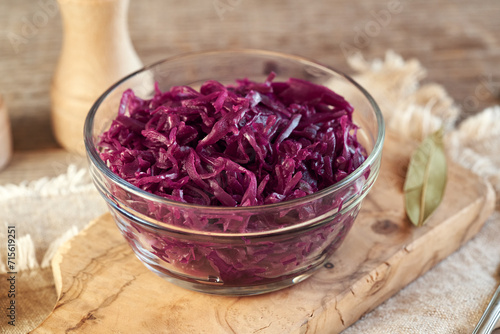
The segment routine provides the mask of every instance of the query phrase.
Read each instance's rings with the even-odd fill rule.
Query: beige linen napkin
[[[69,166],[67,172],[53,179],[42,179],[34,182],[17,185],[0,186],[0,309],[0,332],[15,333],[24,333],[37,326],[50,312],[57,299],[50,269],[50,260],[59,245],[82,229],[86,224],[106,211],[104,202],[95,189],[86,170],[79,170],[73,166]],[[346,330],[345,334],[366,333],[470,333],[476,324],[500,280],[500,212],[497,205],[497,210],[477,236],[452,255]],[[490,108],[456,126],[460,111],[441,86],[434,84],[420,84],[426,73],[417,60],[405,61],[397,55],[389,51],[384,59],[367,62],[359,57],[352,58],[349,63],[358,73],[355,78],[373,95],[383,111],[388,129],[419,141],[429,133],[443,126],[447,130],[446,141],[447,149],[451,158],[492,182],[498,194],[500,190],[500,161],[496,154],[500,148],[500,107]],[[9,303],[6,258],[7,231],[7,226],[15,225],[18,254],[16,261],[16,327],[10,326],[4,311]]]
[[[0,193],[0,273],[8,272],[6,252],[8,226],[15,226],[16,237],[15,282],[15,298],[9,298],[8,293],[10,286],[6,280],[12,275],[0,274],[0,333],[25,333],[38,325],[49,314],[56,302],[56,293],[50,264],[50,260],[59,246],[98,216],[106,212],[105,203],[95,189],[86,170],[79,170],[74,166],[70,166],[64,174],[52,179],[45,178],[24,184],[0,186]],[[10,325],[4,311],[11,300],[15,300],[16,310],[16,327]]]

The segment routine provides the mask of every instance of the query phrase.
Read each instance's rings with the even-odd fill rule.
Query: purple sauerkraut
[[[201,205],[237,207],[276,203],[306,196],[340,181],[361,165],[367,154],[356,138],[357,127],[352,120],[353,107],[342,97],[329,89],[300,79],[292,78],[285,82],[274,82],[271,74],[264,83],[256,83],[247,79],[239,80],[232,86],[225,86],[216,81],[206,81],[198,92],[189,86],[176,86],[163,93],[157,88],[152,100],[144,100],[137,97],[131,89],[123,94],[117,117],[100,139],[101,157],[115,174],[132,184],[148,192],[176,201]]]
[[[118,187],[110,189],[113,196],[127,203],[133,210],[168,224],[205,232],[225,232],[248,233],[274,230],[319,217],[323,223],[290,234],[273,236],[243,237],[233,244],[216,237],[202,240],[135,222],[118,212],[114,212],[119,226],[129,243],[154,269],[169,275],[186,276],[198,280],[212,280],[229,285],[265,284],[286,279],[315,267],[341,244],[360,208],[357,204],[341,215],[335,215],[342,207],[344,201],[359,194],[367,175],[337,193],[282,209],[206,214],[202,206],[251,207],[283,202],[303,197],[339,182],[361,165],[367,153],[357,139],[357,127],[352,121],[353,108],[344,98],[327,88],[304,80],[292,78],[284,82],[275,82],[273,73],[261,84],[244,78],[227,87],[216,81],[205,81],[198,91],[188,86],[176,86],[163,93],[156,85],[154,97],[146,100],[137,97],[131,89],[123,94],[116,119],[100,137],[98,146],[101,158],[114,173],[138,188],[173,201],[196,204],[191,210],[143,199]]]

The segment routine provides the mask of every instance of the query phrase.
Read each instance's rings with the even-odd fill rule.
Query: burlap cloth
[[[53,179],[47,178],[28,183],[0,186],[0,245],[7,245],[7,226],[14,225],[16,229],[17,256],[16,263],[16,327],[10,326],[5,311],[9,302],[6,261],[6,246],[0,247],[0,290],[0,333],[25,333],[37,326],[50,312],[56,301],[56,295],[49,261],[59,246],[74,235],[92,220],[107,211],[104,202],[97,193],[86,170],[69,166],[67,172]],[[364,333],[471,333],[500,281],[500,205],[489,219],[477,236],[445,260],[344,331],[345,334]],[[388,52],[385,59],[366,62],[360,57],[350,58],[350,65],[359,73],[355,77],[374,97],[383,111],[388,128],[405,136],[420,140],[427,134],[443,126],[447,130],[446,143],[450,158],[489,180],[500,194],[500,158],[496,155],[500,148],[500,107],[490,108],[473,117],[462,122],[457,126],[460,110],[448,96],[443,88],[435,84],[420,84],[426,72],[416,60],[405,61],[396,54]]]

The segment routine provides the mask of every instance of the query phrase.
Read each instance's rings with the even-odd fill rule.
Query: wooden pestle
[[[0,170],[4,168],[9,162],[11,158],[12,154],[12,140],[10,122],[6,106],[1,96],[0,97]]]
[[[115,82],[126,75],[142,67],[141,62],[134,49],[129,36],[127,24],[127,15],[129,0],[58,0],[63,22],[63,30],[64,34],[62,49],[51,87],[52,113],[52,124],[55,137],[61,146],[70,151],[84,154],[83,127],[86,116],[92,105],[101,94]]]

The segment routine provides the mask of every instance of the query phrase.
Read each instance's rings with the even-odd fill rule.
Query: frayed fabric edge
[[[12,199],[22,197],[31,197],[40,196],[44,197],[65,195],[85,191],[96,191],[85,168],[78,169],[77,166],[72,164],[68,166],[66,173],[61,174],[53,178],[46,177],[36,180],[28,182],[22,182],[19,184],[7,184],[0,187],[0,199]]]
[[[85,168],[78,169],[74,164],[68,166],[66,172],[52,178],[45,177],[29,182],[22,182],[19,184],[8,184],[0,186],[0,200],[10,200],[18,198],[35,197],[42,197],[62,196],[70,194],[97,192]],[[60,246],[79,232],[77,226],[73,226],[68,230],[61,234],[58,238],[51,242],[40,263],[37,261],[36,247],[30,234],[26,234],[20,237],[16,242],[16,272],[43,269],[50,266],[50,262]],[[6,263],[7,258],[3,259],[4,254],[0,253],[0,275],[9,272]]]

